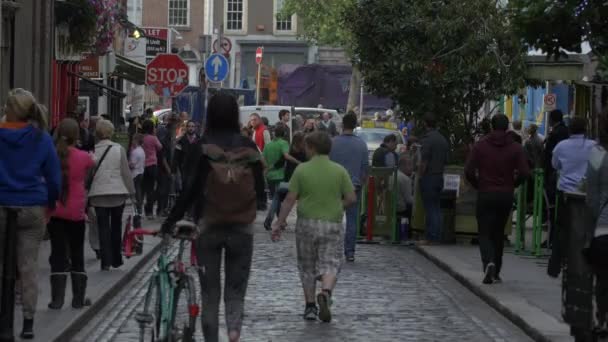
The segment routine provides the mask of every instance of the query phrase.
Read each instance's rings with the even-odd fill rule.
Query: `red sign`
[[[143,29],[146,36],[146,55],[148,58],[152,58],[159,54],[171,52],[168,49],[168,45],[169,29],[165,28],[154,28],[148,27]]]
[[[87,78],[100,78],[99,57],[96,55],[90,54],[86,54],[81,61],[79,66],[79,70],[81,75]]]
[[[188,86],[189,80],[189,67],[178,55],[172,54],[159,54],[147,65],[146,72],[146,84],[153,89],[156,94],[163,97],[176,97],[184,88]]]
[[[256,64],[261,64],[263,55],[263,49],[262,47],[258,47],[256,50]]]
[[[232,49],[232,44],[231,40],[225,37],[222,38],[221,49],[221,54],[228,58]],[[213,43],[213,53],[217,53],[220,49],[220,44],[218,40],[216,39]]]
[[[546,94],[544,97],[544,110],[547,111],[551,111],[556,109],[556,95],[554,94]]]

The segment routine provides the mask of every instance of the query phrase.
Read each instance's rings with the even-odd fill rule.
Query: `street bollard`
[[[5,237],[3,249],[4,259],[2,277],[2,285],[0,305],[0,342],[10,342],[14,341],[14,319],[15,297],[16,265],[16,232],[17,214],[16,210],[7,208],[1,208],[7,212],[6,218]]]
[[[368,210],[367,225],[367,233],[366,239],[369,243],[373,240],[373,226],[375,219],[374,205],[375,201],[375,180],[374,176],[370,176],[368,182],[368,201],[367,206]]]

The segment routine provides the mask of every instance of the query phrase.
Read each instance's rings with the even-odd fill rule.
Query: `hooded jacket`
[[[503,131],[494,131],[476,143],[465,166],[465,175],[470,184],[480,192],[490,192],[513,193],[516,186],[517,186],[530,175],[530,170],[522,146],[516,143],[508,133]]]
[[[0,149],[2,156],[0,160],[0,206],[30,207],[37,206],[47,206],[53,209],[61,189],[61,167],[52,139],[48,133],[28,124],[5,123],[0,126]]]

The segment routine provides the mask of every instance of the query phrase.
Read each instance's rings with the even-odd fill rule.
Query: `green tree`
[[[582,42],[589,42],[593,50],[598,53],[604,55],[608,53],[608,3],[604,0],[509,0],[508,5],[510,19],[516,32],[528,46],[540,49],[550,56],[558,58],[564,55],[564,50],[581,53]]]
[[[343,24],[351,30],[353,52],[364,77],[366,86],[374,93],[395,99],[406,112],[410,112],[419,117],[429,111],[435,113],[442,128],[449,133],[453,146],[458,146],[472,141],[479,119],[479,111],[488,100],[498,99],[501,95],[515,93],[524,83],[525,65],[523,48],[508,26],[504,9],[491,0],[452,1],[448,0],[419,1],[414,0],[364,0],[345,13]]]
[[[343,15],[357,4],[357,0],[285,0],[283,10],[280,15],[290,15],[295,12],[302,27],[301,36],[309,42],[319,45],[328,45],[343,48],[348,56],[351,56],[352,36],[351,31],[346,28],[342,23]],[[349,98],[346,108],[349,110],[353,109],[357,103],[361,79],[359,70],[354,66],[350,84]]]

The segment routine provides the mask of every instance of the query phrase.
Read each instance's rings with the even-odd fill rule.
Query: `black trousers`
[[[220,298],[222,293],[221,280],[222,251],[224,251],[225,275],[224,297],[226,324],[228,331],[241,331],[244,309],[244,303],[252,260],[253,246],[253,234],[244,226],[229,226],[208,227],[207,232],[202,233],[198,241],[196,250],[200,268],[199,274],[200,278],[202,302],[204,303],[201,317],[205,342],[217,342],[219,330],[219,312]]]
[[[157,165],[148,166],[144,169],[143,182],[143,194],[145,197],[145,216],[152,216],[153,212],[154,203],[156,199],[156,183],[158,175],[158,169]]]
[[[78,272],[85,273],[84,260],[84,249],[85,227],[85,221],[74,221],[55,218],[51,218],[47,226],[50,238],[51,248],[51,252],[49,260],[51,268],[51,273]]]
[[[140,174],[133,179],[136,192],[135,196],[136,202],[135,204],[137,211],[140,215],[143,214],[142,210],[143,204],[143,200],[144,196],[143,191],[143,179],[144,175]]]
[[[168,209],[169,200],[169,196],[171,188],[172,177],[164,172],[159,172],[157,180],[157,192],[156,190],[157,209],[156,207],[157,216],[161,216]]]
[[[476,214],[479,234],[479,243],[483,267],[484,271],[489,263],[494,263],[496,267],[496,276],[500,273],[502,266],[502,261],[504,246],[504,230],[513,205],[514,197],[512,193],[507,193],[489,192],[485,193],[479,192],[477,200]]]
[[[109,208],[99,207],[95,207],[97,218],[101,259],[101,267],[106,268],[110,266],[117,268],[123,264],[122,257],[122,217],[124,209],[124,204],[119,206]]]

